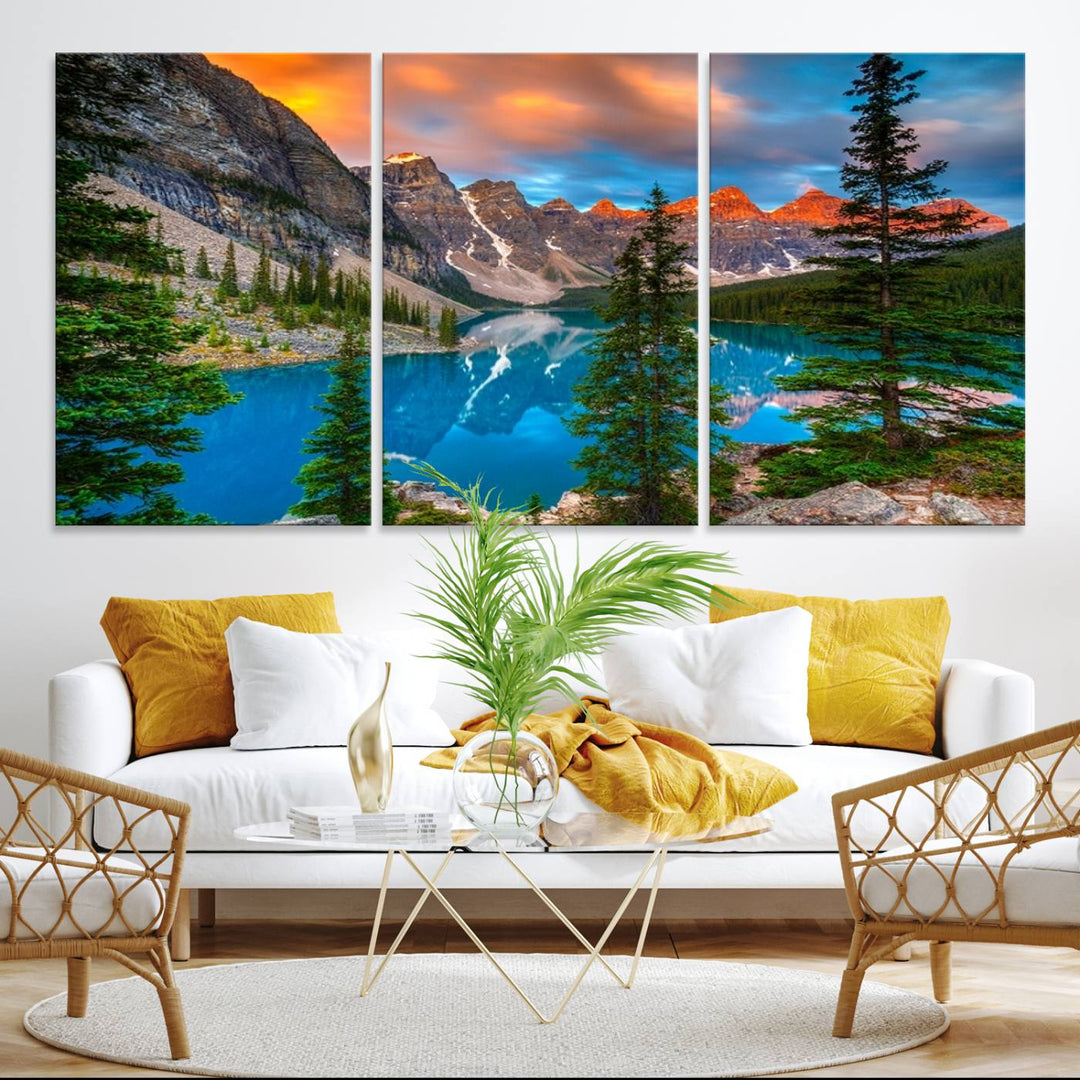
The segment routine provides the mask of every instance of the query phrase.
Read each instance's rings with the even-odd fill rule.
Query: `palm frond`
[[[735,572],[727,554],[688,550],[655,541],[625,542],[614,546],[587,567],[582,564],[579,544],[569,578],[564,572],[550,534],[520,528],[525,509],[489,505],[493,492],[482,492],[480,479],[463,488],[426,463],[413,466],[419,473],[457,495],[468,509],[472,528],[449,538],[446,551],[427,541],[431,560],[420,563],[431,583],[417,586],[419,594],[440,612],[411,613],[441,634],[433,655],[459,665],[465,676],[464,686],[496,713],[500,723],[514,731],[545,695],[556,693],[577,700],[571,681],[600,689],[581,668],[581,658],[599,653],[611,638],[631,627],[651,624],[669,615],[686,619],[727,594],[704,576]]]

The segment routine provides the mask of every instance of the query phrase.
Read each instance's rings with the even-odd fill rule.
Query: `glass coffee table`
[[[722,826],[703,827],[685,814],[646,815],[633,819],[602,812],[578,814],[564,821],[547,820],[538,834],[514,844],[474,829],[452,831],[449,842],[430,845],[402,845],[393,841],[356,843],[308,840],[292,836],[287,821],[240,826],[233,834],[241,840],[313,851],[385,853],[385,863],[363,971],[361,997],[370,993],[389,961],[394,956],[429,897],[434,897],[472,942],[506,980],[541,1023],[555,1023],[596,961],[623,987],[630,990],[638,968],[669,851],[710,852],[716,844],[765,833],[772,827],[769,819],[759,816],[733,818]],[[552,1015],[545,1015],[503,966],[439,888],[439,880],[455,857],[500,856],[585,949],[588,956]],[[515,859],[513,854],[541,855],[562,852],[641,852],[643,861],[639,872],[594,946]],[[417,875],[422,893],[385,954],[378,956],[376,950],[394,859],[401,859]],[[601,953],[610,937],[651,872],[647,904],[628,975],[624,979]],[[433,873],[425,872],[414,856],[433,853],[444,855]]]

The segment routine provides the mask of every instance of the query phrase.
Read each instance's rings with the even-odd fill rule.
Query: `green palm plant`
[[[436,610],[411,613],[440,633],[432,656],[455,663],[466,675],[459,684],[494,712],[497,726],[509,733],[512,755],[520,725],[544,697],[554,693],[573,701],[579,695],[572,682],[600,689],[581,665],[582,658],[600,653],[609,640],[632,626],[653,623],[668,615],[687,617],[707,606],[715,596],[715,585],[701,576],[735,572],[728,554],[683,549],[655,541],[618,543],[586,567],[576,555],[571,573],[565,572],[550,534],[520,528],[528,509],[488,505],[492,493],[482,493],[479,481],[463,489],[428,463],[413,466],[419,473],[460,497],[467,508],[471,527],[450,536],[445,549],[427,541],[430,560],[420,562],[431,583],[416,586]]]

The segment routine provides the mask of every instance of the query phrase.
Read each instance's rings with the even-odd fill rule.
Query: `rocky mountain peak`
[[[596,202],[586,213],[595,217],[620,220],[628,220],[642,215],[643,211],[623,209],[616,206],[610,198],[603,198]]]
[[[465,186],[459,189],[477,201],[494,199],[503,202],[511,202],[522,205],[527,205],[526,201],[514,182],[510,180],[492,180],[484,178]]]
[[[132,100],[126,105],[116,133],[133,141],[111,168],[115,181],[217,233],[293,258],[344,249],[364,257],[369,252],[370,192],[359,176],[345,167],[328,144],[306,122],[280,102],[259,92],[252,84],[197,54],[99,54],[96,62],[110,67],[118,84],[136,88]]]
[[[1010,227],[1007,219],[997,215],[987,213],[966,200],[958,198],[945,198],[926,204],[925,210],[938,213],[952,213],[965,212],[973,223],[972,233],[986,235],[1006,230]]]
[[[385,158],[383,164],[383,175],[385,183],[415,185],[419,184],[450,185],[450,180],[440,170],[431,157],[409,152],[391,155]]]
[[[836,224],[839,219],[839,209],[845,200],[837,196],[831,195],[816,187],[811,187],[795,199],[772,211],[769,215],[773,220],[788,223],[801,223],[816,227],[823,227]]]
[[[698,207],[698,200],[696,196],[691,196],[671,203],[667,208],[667,213],[674,215],[696,215]]]
[[[561,197],[557,197],[544,203],[539,208],[541,212],[548,213],[571,212],[577,213],[576,208],[567,200]]]
[[[710,211],[714,220],[765,220],[768,216],[737,186],[724,186],[711,193],[710,198]]]

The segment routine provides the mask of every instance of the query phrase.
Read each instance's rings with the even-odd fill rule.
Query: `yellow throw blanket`
[[[682,731],[634,721],[609,709],[606,700],[585,697],[586,713],[577,702],[551,714],[532,714],[520,728],[543,740],[552,750],[561,778],[568,780],[604,810],[632,821],[685,815],[699,829],[717,828],[736,818],[757,814],[795,792],[798,787],[789,775],[767,763],[739,753],[717,749]],[[485,713],[453,732],[459,747],[479,733],[495,728],[494,713]],[[428,755],[421,764],[437,768],[453,768],[458,747],[447,747]]]

